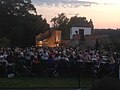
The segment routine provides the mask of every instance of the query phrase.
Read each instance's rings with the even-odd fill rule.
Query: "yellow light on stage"
[[[59,47],[59,43],[60,41],[57,35],[56,38],[56,46]]]
[[[43,42],[42,44],[42,41],[39,41],[38,44],[38,46],[42,46]]]

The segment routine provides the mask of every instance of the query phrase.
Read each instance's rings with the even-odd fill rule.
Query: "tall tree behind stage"
[[[0,0],[0,39],[5,38],[9,40],[10,42],[10,46],[22,46],[22,47],[35,45],[35,36],[50,29],[48,24],[47,23],[46,19],[42,18],[42,15],[37,15],[36,9],[32,3],[31,4],[31,0]]]

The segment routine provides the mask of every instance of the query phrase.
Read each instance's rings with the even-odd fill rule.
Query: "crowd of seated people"
[[[20,48],[16,47],[18,48],[0,48],[0,76],[7,76],[12,74],[14,76],[24,75],[24,76],[28,75],[33,76],[56,76],[54,77],[61,76],[74,76],[79,74],[80,72],[82,75],[83,76],[89,76],[93,74],[94,73],[96,73],[100,75],[108,74],[112,74],[116,72],[116,66],[119,62],[119,53],[118,53],[114,51],[108,51],[104,49],[102,50],[89,49],[89,48],[85,49],[66,47],[57,47],[53,48],[45,47],[34,47]],[[114,70],[115,72],[113,72]]]

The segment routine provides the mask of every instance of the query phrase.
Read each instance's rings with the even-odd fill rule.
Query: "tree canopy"
[[[37,13],[36,10],[36,8],[31,4],[31,0],[0,0],[0,13],[1,11],[3,15],[11,15],[20,16],[18,15],[22,16],[29,15],[31,11],[32,12]]]
[[[52,24],[53,22],[53,27],[54,29],[58,29],[62,31],[62,39],[68,39],[69,37],[69,33],[68,35],[69,31],[68,33],[68,27],[67,27],[69,20],[66,16],[65,13],[60,13],[62,14],[58,14],[58,16],[51,19]]]
[[[4,37],[10,40],[10,45],[13,46],[28,46],[35,45],[35,36],[40,33],[42,32],[46,32],[44,31],[49,30],[49,23],[48,25],[46,19],[44,19],[43,20],[42,15],[37,15],[36,9],[32,3],[31,4],[31,0],[0,0],[0,38],[4,38]]]

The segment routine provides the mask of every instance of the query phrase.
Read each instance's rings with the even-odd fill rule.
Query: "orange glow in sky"
[[[118,0],[104,0],[104,3],[103,0],[90,0],[88,1],[99,2],[99,5],[93,4],[95,5],[87,6],[71,7],[70,8],[68,3],[68,6],[63,7],[61,6],[53,6],[41,5],[43,6],[35,5],[35,6],[37,10],[38,14],[42,14],[44,18],[46,18],[49,24],[51,24],[50,22],[51,18],[55,17],[56,16],[61,13],[65,13],[68,18],[73,17],[71,16],[75,16],[75,14],[78,14],[78,16],[86,17],[88,19],[86,20],[92,19],[94,23],[94,27],[97,28],[112,28],[117,29],[115,28],[120,28],[120,1]],[[84,0],[87,1],[89,0]]]

